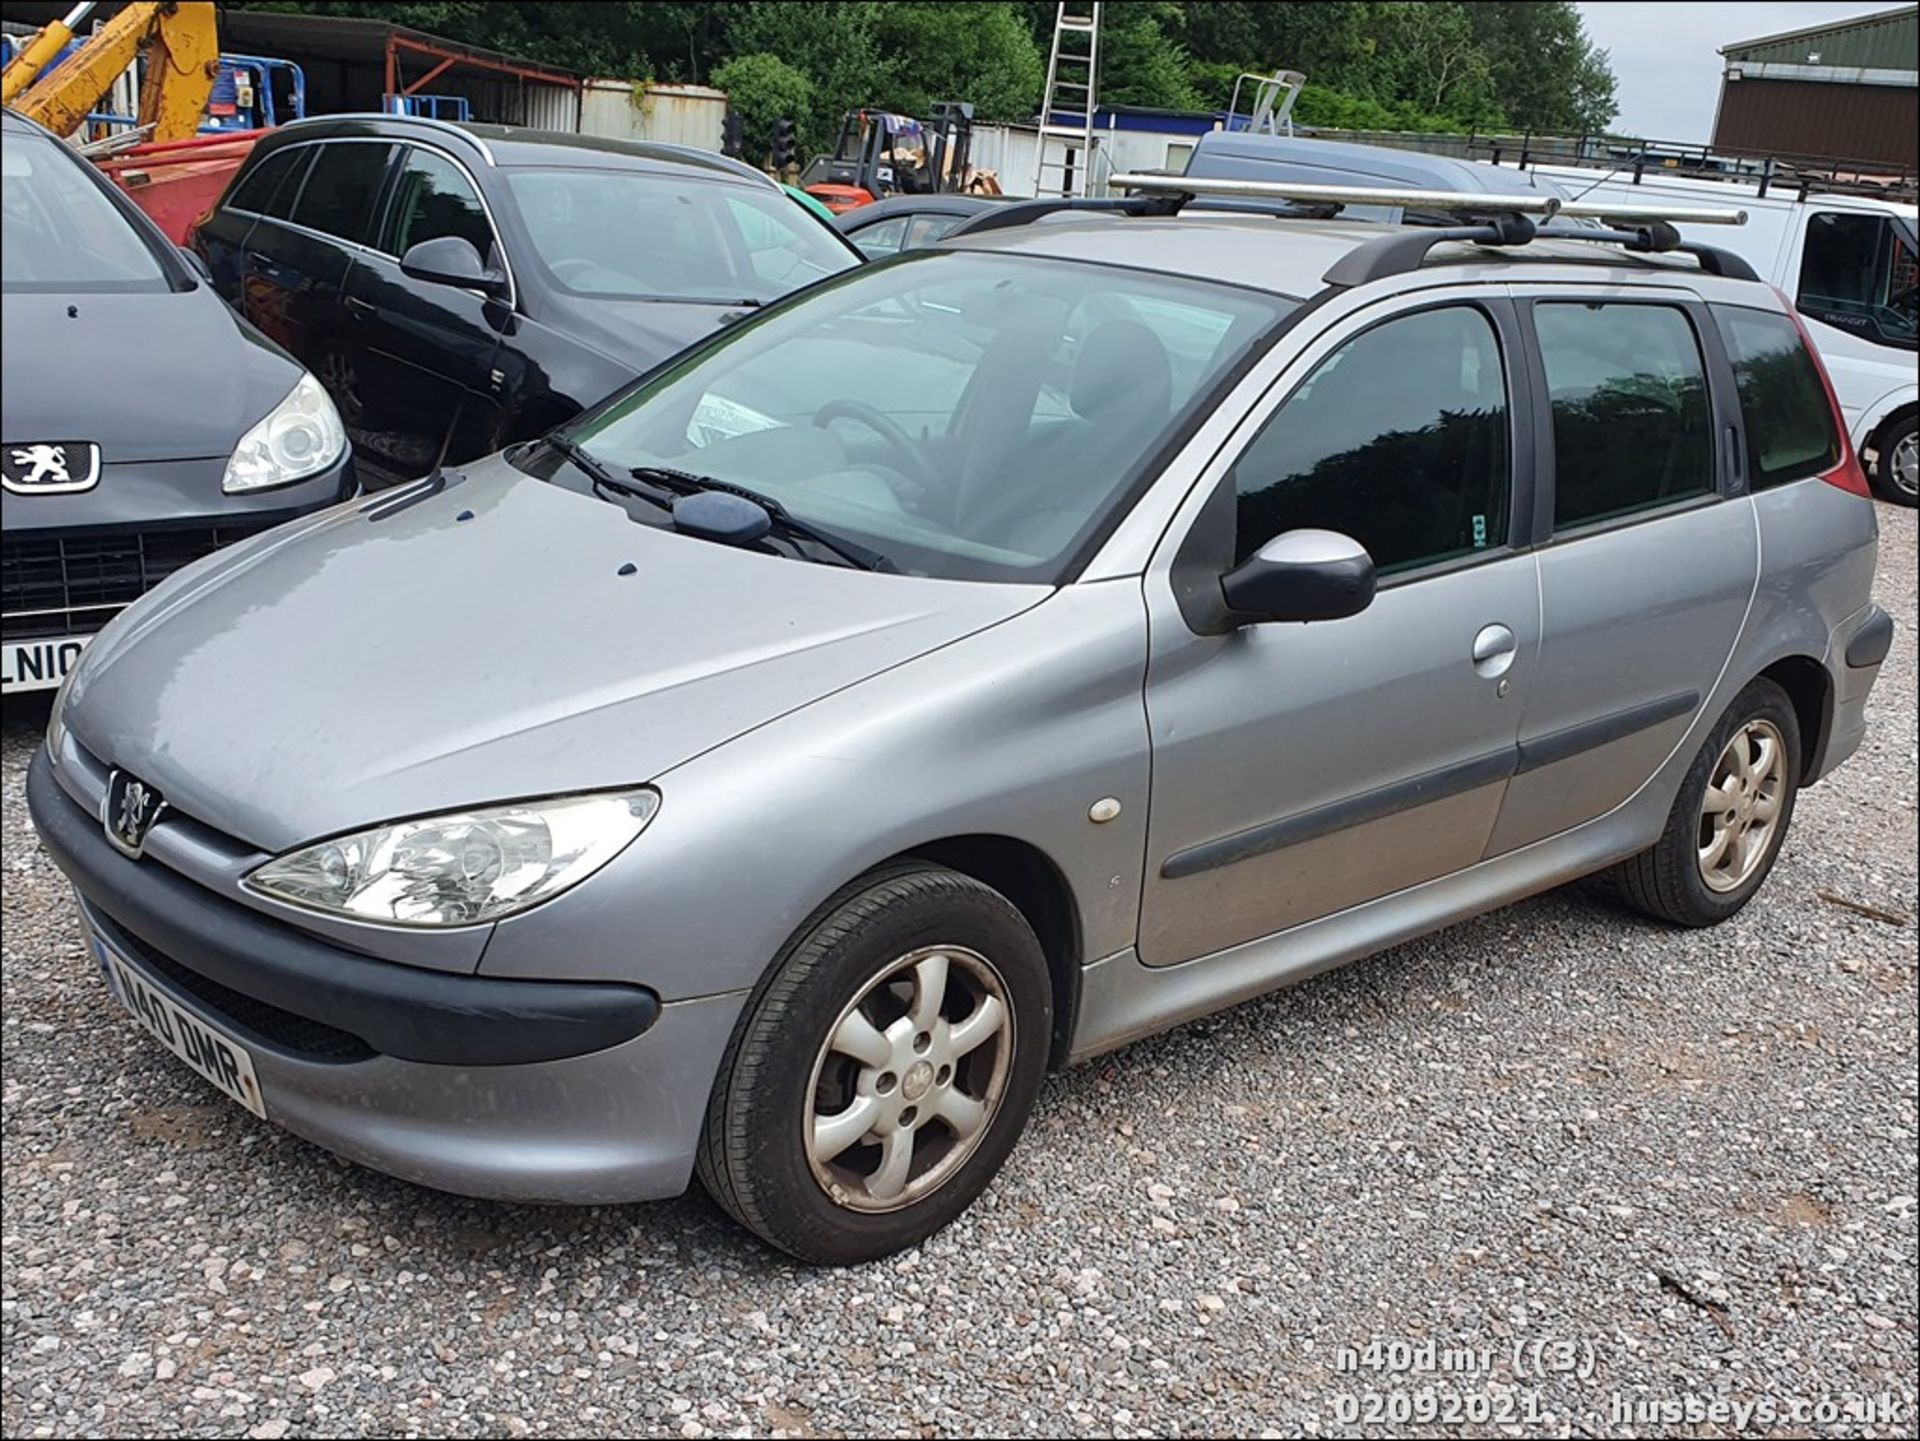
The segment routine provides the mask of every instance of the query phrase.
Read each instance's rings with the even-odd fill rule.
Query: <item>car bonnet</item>
[[[182,572],[120,618],[90,649],[70,682],[66,716],[71,734],[103,763],[135,773],[178,811],[269,852],[384,820],[494,802],[641,783],[757,725],[1037,604],[1051,588],[881,575],[728,548],[631,522],[617,506],[527,477],[496,459],[435,494],[392,492],[348,504],[243,543]]]

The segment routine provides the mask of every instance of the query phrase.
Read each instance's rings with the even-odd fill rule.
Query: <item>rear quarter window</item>
[[[1717,304],[1711,308],[1726,345],[1736,380],[1747,450],[1749,487],[1758,491],[1822,473],[1839,463],[1840,446],[1825,388],[1797,327],[1789,318],[1776,312]]]

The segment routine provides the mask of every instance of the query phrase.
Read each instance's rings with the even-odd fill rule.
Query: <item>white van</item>
[[[1638,185],[1628,171],[1606,172],[1587,167],[1541,164],[1529,168],[1577,200],[1647,202],[1651,189],[1681,201],[1736,205],[1749,213],[1745,227],[1678,227],[1689,236],[1737,253],[1796,304],[1829,372],[1853,440],[1879,496],[1912,507],[1920,496],[1916,465],[1916,206],[1861,196],[1813,191],[1802,199],[1798,189],[1776,182],[1763,198],[1757,184],[1646,171]]]

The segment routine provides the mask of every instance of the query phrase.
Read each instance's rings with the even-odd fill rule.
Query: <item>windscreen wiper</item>
[[[756,490],[712,477],[663,466],[638,466],[628,472],[635,480],[652,483],[682,494],[715,492],[733,495],[753,503],[764,510],[776,529],[787,537],[808,540],[834,554],[855,567],[880,573],[899,573],[899,567],[891,558],[794,516],[781,502]]]
[[[657,487],[642,486],[615,474],[594,456],[576,443],[556,434],[545,436],[546,443],[561,454],[566,460],[590,479],[597,490],[606,490],[644,500],[662,509],[671,510],[672,494]]]

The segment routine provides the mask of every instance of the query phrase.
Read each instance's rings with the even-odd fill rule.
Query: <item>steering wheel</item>
[[[908,479],[936,495],[944,486],[943,478],[935,471],[907,433],[892,419],[869,404],[847,397],[826,402],[812,417],[812,425],[825,429],[838,419],[852,420],[868,428],[880,437],[899,460]]]

